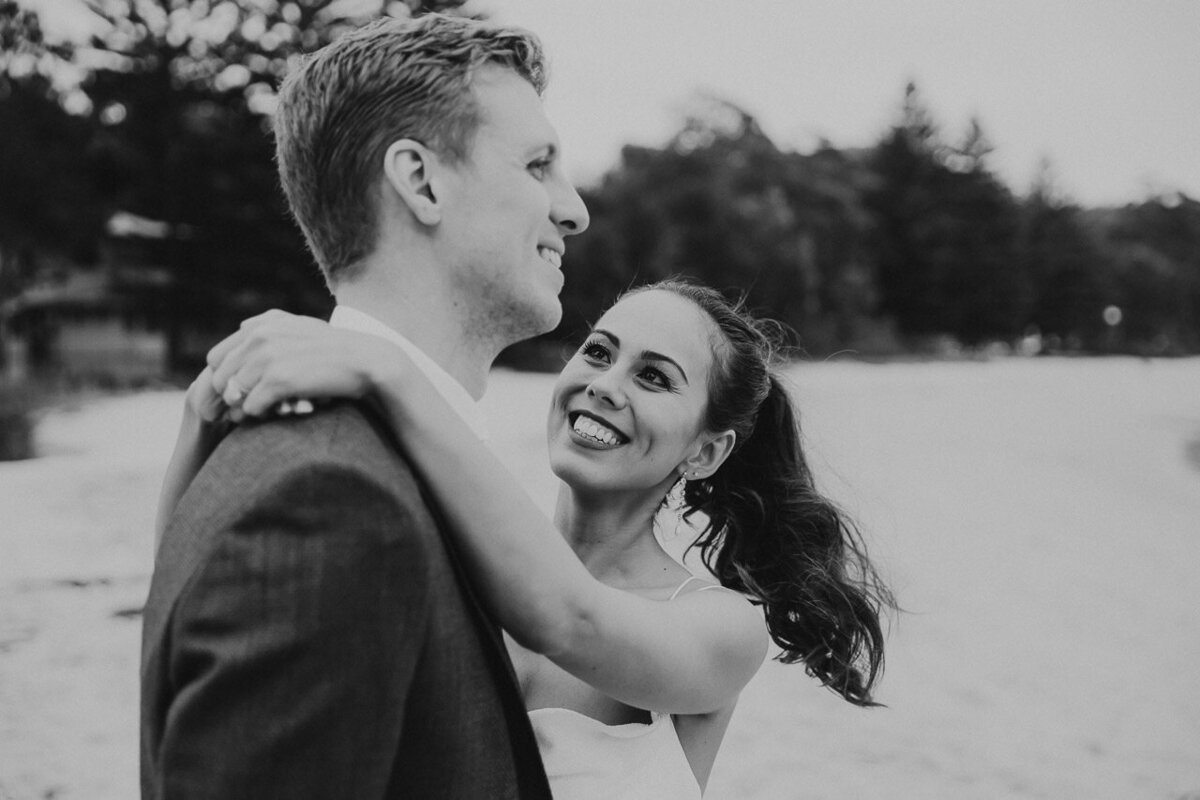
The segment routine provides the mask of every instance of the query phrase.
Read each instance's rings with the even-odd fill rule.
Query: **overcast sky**
[[[750,111],[779,146],[808,153],[823,137],[839,148],[871,145],[896,120],[906,82],[914,80],[948,141],[958,141],[972,116],[977,116],[995,147],[991,165],[1015,191],[1026,192],[1042,157],[1050,159],[1059,189],[1080,203],[1095,205],[1141,200],[1149,192],[1181,190],[1200,198],[1200,0],[714,0],[473,0],[497,20],[524,25],[541,35],[553,65],[547,108],[560,133],[572,175],[585,184],[616,164],[623,143],[661,145],[680,125],[690,101],[700,90],[731,100]],[[68,24],[77,0],[25,0]]]
[[[688,100],[698,88],[735,101],[752,112],[779,146],[809,152],[823,136],[839,148],[873,144],[897,117],[906,81],[915,80],[947,139],[958,140],[974,114],[995,146],[991,166],[1019,193],[1027,190],[1042,156],[1050,159],[1060,189],[1085,205],[1119,203],[1143,198],[1150,191],[1181,190],[1200,198],[1200,0],[744,0],[720,2],[709,0],[487,0],[497,20],[525,25],[541,35],[551,59],[552,73],[547,103],[576,176],[586,181],[616,163],[622,143],[660,145],[679,127]]]

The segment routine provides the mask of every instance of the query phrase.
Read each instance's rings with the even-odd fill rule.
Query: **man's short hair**
[[[482,65],[497,64],[513,70],[542,94],[546,81],[544,55],[538,38],[525,30],[488,24],[466,18],[430,14],[412,20],[380,19],[346,35],[307,57],[282,83],[275,119],[276,155],[283,187],[292,211],[331,289],[341,279],[350,276],[375,245],[378,224],[375,188],[381,178],[384,153],[393,142],[406,137],[418,141],[451,163],[461,162],[468,155],[482,115],[471,89],[472,77]]]

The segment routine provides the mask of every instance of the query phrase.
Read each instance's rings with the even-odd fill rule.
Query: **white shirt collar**
[[[481,408],[464,387],[438,364],[409,340],[387,325],[369,314],[344,305],[337,305],[333,311],[329,321],[332,326],[378,336],[392,342],[402,349],[470,429],[484,442],[488,439],[486,426]]]

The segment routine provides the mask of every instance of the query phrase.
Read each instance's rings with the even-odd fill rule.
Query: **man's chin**
[[[562,320],[563,312],[561,303],[555,301],[553,313],[547,315],[543,330],[539,331],[538,335],[549,333],[556,329]]]
[[[562,319],[563,309],[561,302],[556,294],[552,297],[547,297],[541,302],[529,305],[527,318],[530,324],[529,332],[523,339],[533,338],[551,332],[557,328]]]
[[[522,315],[520,319],[510,319],[505,333],[497,337],[502,349],[506,349],[534,339],[555,330],[561,318],[561,307],[552,314],[546,313],[546,309],[542,309],[538,314],[530,313]]]

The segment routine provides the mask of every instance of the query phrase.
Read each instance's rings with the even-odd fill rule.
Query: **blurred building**
[[[121,212],[109,219],[98,265],[85,266],[62,261],[45,265],[38,280],[0,307],[0,324],[4,325],[8,371],[15,377],[33,375],[125,385],[163,379],[169,373],[168,327],[162,311],[171,280],[161,252],[166,235],[165,224]]]

